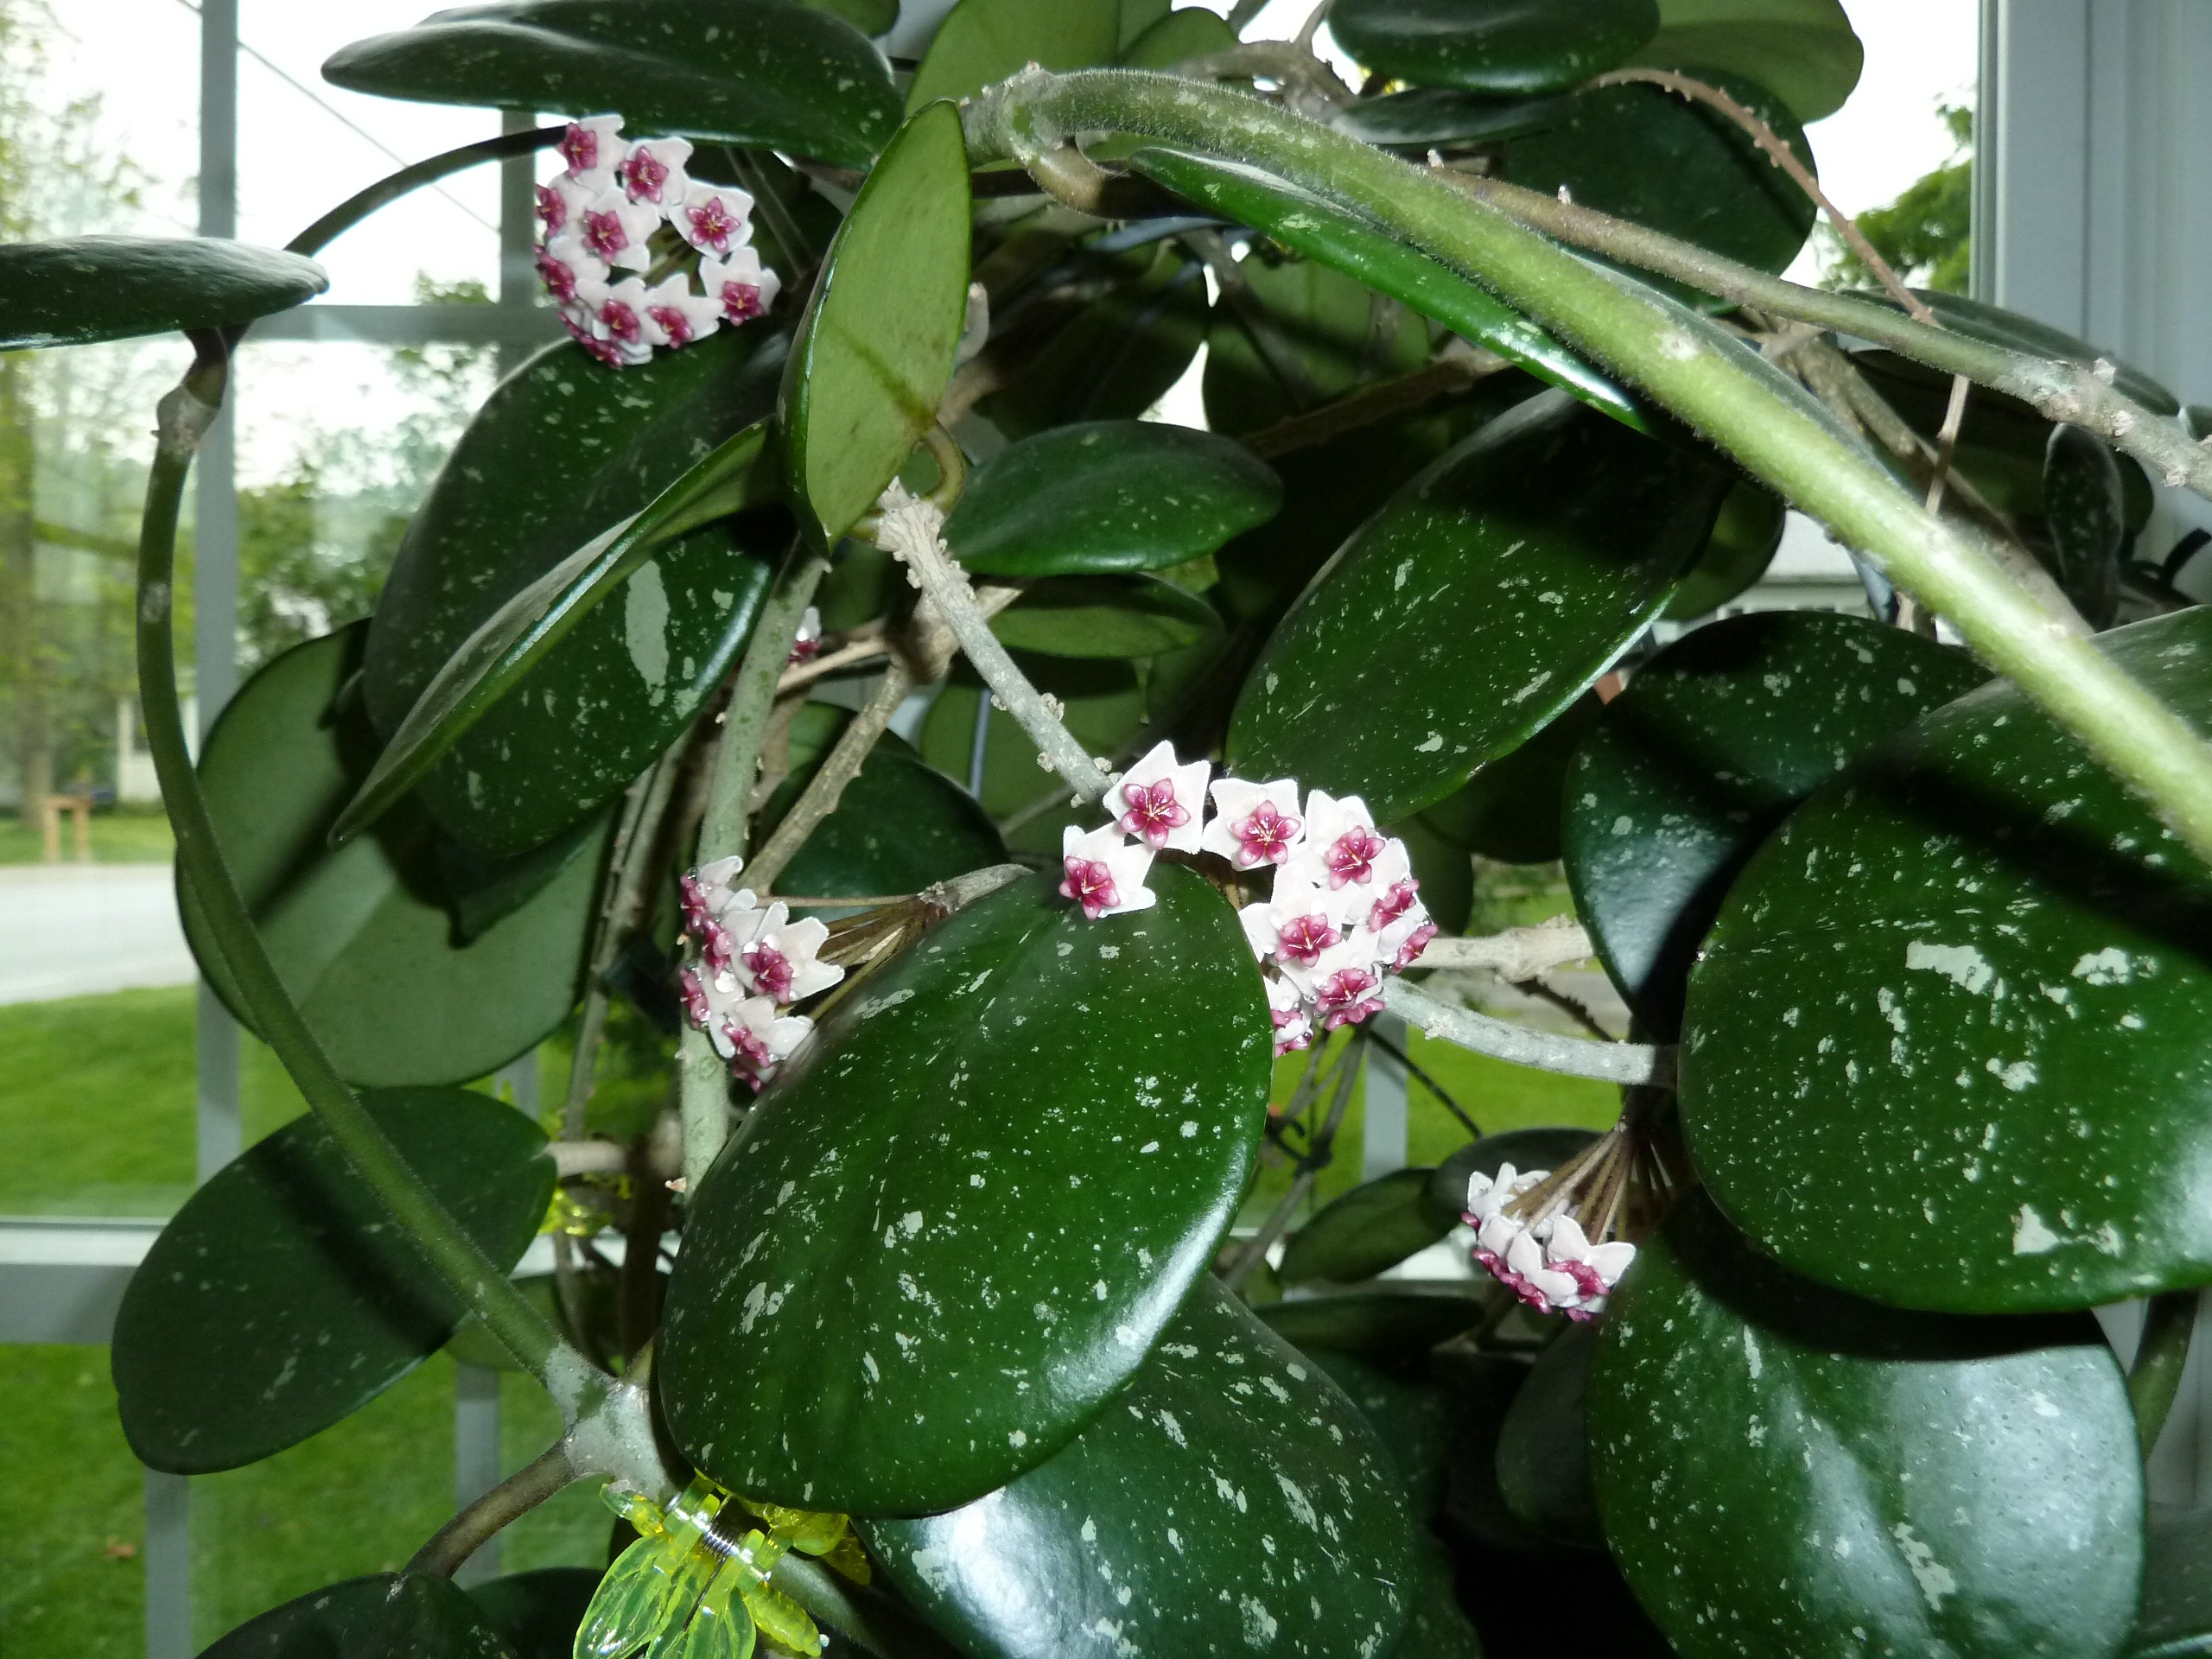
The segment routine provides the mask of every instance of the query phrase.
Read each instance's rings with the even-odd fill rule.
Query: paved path
[[[0,866],[0,1005],[99,994],[120,989],[190,983],[196,972],[177,918],[171,871],[168,864],[79,865]]]

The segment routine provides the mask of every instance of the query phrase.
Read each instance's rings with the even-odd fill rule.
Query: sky
[[[249,53],[240,61],[239,236],[279,245],[336,201],[408,161],[496,133],[493,112],[390,101],[347,92],[321,82],[320,63],[348,40],[412,23],[432,7],[423,0],[347,0],[342,4],[240,0],[240,35]],[[1938,99],[1969,98],[1975,73],[1977,0],[1843,0],[1866,49],[1866,71],[1850,103],[1810,132],[1824,185],[1847,213],[1881,204],[1950,155],[1949,140],[1934,114]],[[159,235],[192,231],[198,66],[196,0],[58,0],[48,73],[57,94],[100,93],[108,142],[156,176],[140,230]],[[333,302],[405,303],[419,271],[440,281],[496,281],[496,171],[482,168],[407,198],[326,251]],[[359,346],[270,347],[244,366],[241,469],[247,483],[282,474],[302,430],[357,418],[389,400],[380,354]],[[1274,0],[1259,17],[1257,34],[1285,38],[1296,33],[1311,0]],[[1232,0],[1178,0],[1226,12]],[[942,10],[945,0],[909,0],[909,9]]]

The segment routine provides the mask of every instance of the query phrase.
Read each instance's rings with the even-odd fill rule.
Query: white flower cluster
[[[569,124],[557,147],[568,167],[562,176],[536,192],[542,234],[537,253],[537,270],[572,335],[598,359],[615,368],[644,363],[657,347],[680,347],[714,332],[724,321],[738,326],[766,313],[779,289],[779,278],[762,264],[750,240],[753,198],[741,188],[690,181],[683,170],[694,147],[681,138],[621,139],[622,117],[607,114]],[[696,250],[699,288],[691,285],[688,257],[650,287],[646,275]],[[658,258],[652,245],[664,222],[677,233]]]
[[[744,861],[730,856],[685,874],[680,883],[685,931],[700,950],[699,965],[684,969],[680,978],[686,1010],[693,1024],[706,1033],[716,1051],[756,1092],[812,1034],[812,1020],[782,1011],[842,982],[845,969],[818,960],[829,930],[817,918],[794,922],[780,900],[761,906],[753,891],[733,885]]]
[[[1465,1222],[1477,1231],[1473,1259],[1539,1313],[1564,1312],[1573,1319],[1587,1321],[1602,1311],[1608,1295],[1636,1257],[1636,1246],[1618,1239],[1592,1244],[1576,1217],[1562,1208],[1529,1224],[1507,1212],[1510,1206],[1533,1191],[1550,1175],[1547,1170],[1519,1174],[1506,1163],[1494,1178],[1478,1173],[1470,1178]]]
[[[1149,907],[1155,896],[1142,884],[1157,851],[1211,852],[1242,873],[1274,868],[1269,899],[1244,907],[1239,916],[1255,955],[1266,967],[1278,1055],[1307,1047],[1315,1035],[1380,1013],[1382,976],[1412,965],[1437,931],[1421,903],[1404,842],[1382,836],[1358,797],[1334,798],[1318,789],[1303,796],[1294,779],[1254,784],[1224,777],[1211,783],[1208,761],[1181,762],[1164,741],[1122,775],[1103,802],[1115,823],[1087,833],[1071,825],[1065,832],[1062,894],[1076,900],[1090,919]]]

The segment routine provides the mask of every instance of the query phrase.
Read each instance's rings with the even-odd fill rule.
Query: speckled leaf
[[[1760,151],[1751,138],[1722,113],[1649,84],[1601,86],[1574,93],[1558,124],[1514,141],[1508,148],[1503,174],[1509,181],[1552,195],[1565,189],[1575,202],[1687,240],[1768,271],[1780,272],[1794,259],[1811,231],[1816,211],[1809,198]],[[1803,129],[1784,105],[1756,81],[1700,73],[1768,122],[1808,168],[1814,161]]]
[[[957,110],[945,104],[922,108],[908,120],[865,181],[829,251],[787,366],[782,396],[787,470],[794,506],[822,547],[828,548],[874,505],[932,423],[964,326],[969,284],[970,197],[965,148]]]
[[[1586,1409],[1604,1529],[1639,1599],[1685,1659],[1769,1659],[1847,1652],[1972,1659],[2101,1659],[2120,1650],[2132,1624],[2142,1557],[2142,1484],[2132,1414],[2117,1364],[2089,1318],[1969,1320],[1883,1309],[1800,1281],[1747,1248],[1701,1197],[1691,1197],[1648,1245],[1611,1300],[1590,1375]]]
[[[378,732],[393,734],[442,667],[495,614],[591,541],[640,511],[696,462],[772,410],[787,341],[781,331],[759,324],[722,332],[635,368],[610,371],[568,342],[545,350],[501,384],[476,415],[408,526],[372,625],[362,690]],[[789,543],[789,522],[774,510],[707,524],[659,549],[531,668],[529,695],[507,698],[474,724],[427,774],[417,793],[450,832],[486,853],[512,853],[547,840],[614,796],[664,750],[722,677],[748,633],[776,557]]]
[[[434,827],[413,804],[404,803],[369,833],[334,851],[327,832],[363,779],[377,744],[357,706],[341,695],[362,660],[363,624],[296,648],[260,670],[226,709],[206,743],[198,768],[224,855],[284,984],[341,1075],[365,1085],[448,1084],[483,1076],[532,1047],[565,1018],[576,996],[608,826],[604,817],[588,842],[527,900],[464,943],[443,903]],[[205,930],[195,894],[180,870],[179,902],[187,936],[208,980],[242,1020],[246,1014]]]
[[[1269,1303],[1255,1310],[1276,1333],[1301,1350],[1344,1353],[1385,1366],[1413,1359],[1438,1344],[1483,1321],[1491,1306],[1477,1286],[1440,1287],[1368,1288]]]
[[[571,1659],[576,1632],[603,1573],[598,1568],[556,1566],[473,1583],[467,1591],[485,1620],[510,1645],[518,1659]]]
[[[134,1454],[157,1469],[189,1474],[241,1466],[298,1443],[365,1405],[444,1343],[462,1316],[461,1302],[394,1224],[317,1119],[305,1116],[274,1132],[199,1188],[162,1231],[132,1277],[118,1315],[111,1357],[122,1423]],[[364,1103],[399,1152],[497,1265],[519,1259],[546,1211],[554,1177],[543,1133],[523,1114],[485,1095],[443,1089],[372,1091]]]
[[[223,238],[167,238],[99,235],[0,245],[0,351],[70,345],[242,323],[299,305],[326,290],[328,281],[320,264],[299,255]]]
[[[2124,788],[2008,683],[1997,682],[1931,715],[1799,808],[1739,876],[1690,981],[1681,1106],[1692,1155],[1725,1211],[1790,1267],[1814,1278],[1900,1305],[1972,1313],[2082,1307],[2212,1281],[2212,1056],[2204,1040],[2212,979],[2202,944],[2212,922],[2205,870]],[[2098,644],[2201,731],[2212,722],[2212,613],[2195,609],[2114,631]]]
[[[2056,567],[2053,572],[2068,597],[2094,628],[2109,627],[2117,613],[2121,569],[2127,538],[2123,478],[2116,456],[2101,438],[2082,428],[2063,424],[2053,427],[2045,453],[2042,480],[2044,512]]]
[[[241,1625],[206,1649],[200,1659],[518,1659],[517,1654],[467,1592],[447,1579],[421,1575],[404,1577],[386,1573],[335,1584],[288,1602]]]
[[[520,0],[516,3],[474,5],[434,14],[410,29],[359,41],[340,50],[322,67],[325,79],[348,90],[410,100],[582,115],[619,111],[634,137],[671,133],[773,149],[848,167],[866,167],[898,125],[899,101],[884,58],[852,25],[824,9],[769,0]]]
[[[1146,658],[1206,643],[1218,637],[1224,628],[1218,615],[1203,598],[1161,578],[1138,574],[1125,575],[1074,575],[1047,578],[1029,588],[1022,597],[991,620],[992,632],[1010,648],[1051,656],[1082,658]]]
[[[1329,28],[1340,47],[1369,72],[1410,82],[1493,93],[1530,94],[1563,91],[1615,66],[1649,39],[1661,22],[1656,0],[1491,0],[1471,5],[1465,0],[1338,0],[1330,13]]]
[[[1748,77],[1771,89],[1802,122],[1810,123],[1840,110],[1859,79],[1865,53],[1840,0],[1659,0],[1660,31],[1629,61],[1668,68],[1688,64]]]
[[[1602,704],[1594,692],[1587,692],[1515,750],[1479,767],[1464,787],[1423,811],[1420,820],[1452,843],[1483,857],[1505,862],[1546,863],[1560,857],[1561,802],[1568,765],[1581,741],[1595,723]]]
[[[1342,1193],[1287,1238],[1277,1271],[1282,1284],[1295,1285],[1319,1279],[1347,1285],[1370,1277],[1435,1243],[1449,1228],[1436,1225],[1424,1202],[1433,1171],[1427,1167],[1408,1167],[1392,1172]]]
[[[948,1515],[868,1523],[863,1535],[900,1590],[973,1659],[1054,1659],[1082,1650],[1376,1659],[1390,1653],[1408,1612],[1412,1537],[1395,1469],[1357,1409],[1316,1365],[1274,1336],[1210,1275],[1205,1275],[1125,1391],[1065,1451],[982,1501]]]
[[[933,99],[966,98],[1035,62],[1051,70],[1066,70],[1113,63],[1121,45],[1122,0],[960,0],[944,21],[917,71],[908,94],[907,109],[917,111]]]
[[[1450,268],[1382,232],[1349,212],[1255,168],[1170,149],[1148,148],[1135,151],[1129,164],[1187,199],[1263,232],[1283,245],[1393,298],[1640,430],[1646,423],[1628,392],[1564,346],[1547,331]]]
[[[1781,497],[1749,480],[1738,480],[1724,501],[1706,546],[1662,614],[1670,620],[1705,617],[1742,594],[1764,575],[1778,549],[1787,522],[1787,505]]]
[[[1501,1496],[1510,1511],[1534,1533],[1562,1544],[1603,1548],[1585,1421],[1585,1400],[1590,1365],[1598,1334],[1596,1325],[1569,1324],[1536,1358],[1527,1382],[1516,1396],[1501,1425],[1496,1456]]]
[[[1321,1350],[1312,1352],[1311,1358],[1350,1398],[1382,1443],[1400,1476],[1409,1510],[1418,1522],[1441,1511],[1446,1497],[1448,1450],[1453,1430],[1453,1408],[1444,1389],[1425,1380],[1409,1380],[1348,1354]]]
[[[1868,620],[1825,613],[1780,611],[1732,617],[1690,632],[1644,664],[1576,753],[1567,777],[1562,850],[1577,909],[1608,971],[1649,1031],[1669,1039],[1680,1027],[1684,981],[1732,882],[1772,829],[1813,790],[1920,715],[1981,683],[1987,673],[1963,653]]]
[[[1694,454],[1644,438],[1554,391],[1525,401],[1476,433],[1401,491],[1321,571],[1270,639],[1238,699],[1228,743],[1230,763],[1243,776],[1297,776],[1307,785],[1362,797],[1379,819],[1394,819],[1433,804],[1464,784],[1477,766],[1511,750],[1568,705],[1650,620],[1706,537],[1726,480]]]
[[[2142,1601],[2134,1632],[2126,1649],[2128,1659],[2196,1659],[2212,1653],[2212,1510],[2174,1510],[2153,1503],[2146,1532]]]
[[[931,883],[1006,861],[1006,850],[988,817],[965,791],[929,766],[903,740],[887,732],[880,736],[858,773],[845,788],[836,811],[817,826],[776,881],[778,891],[804,896],[854,897],[917,892]],[[844,711],[811,702],[800,708],[791,729],[794,773],[771,798],[762,814],[762,839],[780,822],[849,719]]]
[[[1215,435],[1165,423],[1132,420],[1087,423],[1052,429],[1018,442],[976,470],[945,525],[945,538],[963,567],[973,574],[1019,578],[1165,569],[1214,550],[1238,533],[1268,521],[1281,506],[1281,486],[1274,473],[1234,442]]]
[[[1432,1173],[1427,1199],[1433,1216],[1443,1219],[1446,1226],[1459,1220],[1466,1211],[1469,1179],[1478,1173],[1495,1178],[1503,1164],[1512,1163],[1519,1173],[1554,1170],[1596,1139],[1593,1130],[1561,1126],[1523,1128],[1488,1135],[1457,1150]]]
[[[702,1183],[672,1283],[660,1363],[671,1424],[685,1452],[723,1484],[784,1503],[872,1515],[939,1510],[979,1497],[1065,1446],[1130,1375],[1198,1276],[1242,1193],[1262,1125],[1272,1046],[1259,976],[1227,903],[1187,869],[1155,865],[1153,909],[1090,923],[1056,893],[1051,874],[1017,882],[955,916],[850,995],[754,1110],[745,1132]]]

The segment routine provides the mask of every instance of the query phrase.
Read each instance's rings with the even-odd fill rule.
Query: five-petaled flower
[[[748,193],[733,187],[693,182],[681,206],[671,212],[670,219],[683,238],[702,253],[727,259],[734,246],[743,245],[747,237],[749,216],[754,201]]]
[[[1103,804],[1124,834],[1137,836],[1154,849],[1194,853],[1199,850],[1203,831],[1202,819],[1211,766],[1205,760],[1180,765],[1171,745],[1164,741],[1157,745],[1127,772],[1108,793]]]
[[[1466,1223],[1477,1231],[1472,1257],[1530,1306],[1540,1312],[1562,1312],[1579,1321],[1593,1318],[1636,1256],[1636,1246],[1615,1238],[1592,1246],[1576,1217],[1566,1209],[1553,1210],[1530,1224],[1510,1211],[1515,1205],[1548,1179],[1550,1171],[1532,1171],[1522,1174],[1506,1163],[1494,1177],[1478,1173],[1470,1178]]]
[[[1263,864],[1283,865],[1300,840],[1303,829],[1296,781],[1285,779],[1259,785],[1224,778],[1212,783],[1210,791],[1217,814],[1201,836],[1200,849],[1223,856],[1239,870],[1254,869]]]
[[[665,213],[679,210],[687,199],[690,187],[683,168],[693,151],[690,142],[680,138],[658,138],[634,143],[614,169],[626,198],[634,203],[649,203]]]
[[[567,166],[567,177],[595,193],[609,188],[627,148],[619,136],[624,119],[619,115],[602,115],[570,122],[556,148]]]
[[[659,336],[653,343],[680,347],[715,331],[721,321],[721,307],[710,298],[691,292],[687,278],[679,271],[643,293],[642,314]]]
[[[741,324],[762,315],[773,302],[779,289],[779,279],[773,270],[763,267],[757,250],[748,245],[734,246],[727,258],[702,257],[698,269],[702,291],[719,306],[723,318],[734,324]]]
[[[1093,920],[1152,907],[1157,896],[1143,885],[1154,855],[1150,847],[1128,843],[1112,826],[1085,832],[1071,824],[1063,832],[1064,880],[1058,891],[1080,905],[1086,918]]]
[[[661,218],[652,205],[630,202],[618,191],[608,190],[594,198],[579,216],[578,237],[590,252],[610,264],[644,270],[652,260],[647,243]]]

